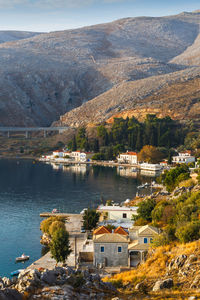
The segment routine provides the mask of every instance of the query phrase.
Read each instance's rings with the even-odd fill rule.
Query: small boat
[[[137,186],[138,189],[146,188],[145,187],[144,183],[143,185]]]
[[[52,213],[58,213],[58,209],[54,208],[52,211]]]
[[[18,276],[20,273],[21,272],[25,269],[19,269],[17,270],[16,270],[10,273],[11,276]]]
[[[28,256],[24,254],[20,255],[22,256],[16,258],[16,262],[23,262],[29,260],[30,256]]]

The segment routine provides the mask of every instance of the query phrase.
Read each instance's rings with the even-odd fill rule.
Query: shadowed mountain
[[[175,59],[193,46],[199,34],[199,12],[193,13],[183,13],[179,15],[159,18],[146,17],[122,19],[114,22],[76,29],[42,34],[20,40],[0,44],[0,125],[49,125],[63,114],[81,105],[97,96],[102,97],[110,90],[111,95],[114,89],[124,85],[135,84],[140,85],[138,79],[144,82],[144,78],[165,74],[170,74],[187,68],[185,61],[178,63]],[[141,89],[147,90],[141,83]],[[114,101],[113,98],[107,101]],[[97,112],[99,106],[97,102]]]

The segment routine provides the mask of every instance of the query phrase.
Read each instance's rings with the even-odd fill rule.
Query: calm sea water
[[[51,211],[54,207],[64,212],[79,213],[84,207],[95,207],[100,204],[100,199],[112,199],[118,202],[134,197],[136,193],[137,185],[141,183],[141,179],[123,177],[117,174],[117,168],[97,167],[68,167],[64,169],[43,163],[34,163],[30,160],[10,160],[2,159],[0,162],[0,276],[9,276],[11,271],[25,268],[36,259],[40,258],[41,254],[40,236],[41,234],[39,227],[41,219],[39,216],[40,212]],[[15,264],[15,258],[24,252],[32,258],[24,264]]]

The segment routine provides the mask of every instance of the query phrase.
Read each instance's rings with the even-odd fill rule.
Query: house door
[[[132,251],[129,253],[130,257],[130,266],[132,267],[136,267],[141,261],[141,255],[139,251]]]

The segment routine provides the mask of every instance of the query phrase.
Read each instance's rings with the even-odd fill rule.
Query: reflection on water
[[[128,198],[132,199],[136,195],[137,187],[141,182],[141,178],[123,177],[118,174],[116,168],[111,168],[99,166],[90,166],[79,165],[66,167],[52,165],[44,163],[34,163],[30,160],[4,160],[0,160],[0,229],[0,277],[9,276],[10,272],[20,268],[24,268],[41,257],[41,250],[40,239],[41,233],[39,229],[41,220],[39,216],[40,212],[51,211],[54,207],[64,212],[73,213],[78,213],[84,208],[89,206],[96,208],[102,200],[112,199],[116,202],[122,202]],[[30,255],[30,260],[23,265],[15,265],[15,258],[23,253]]]

